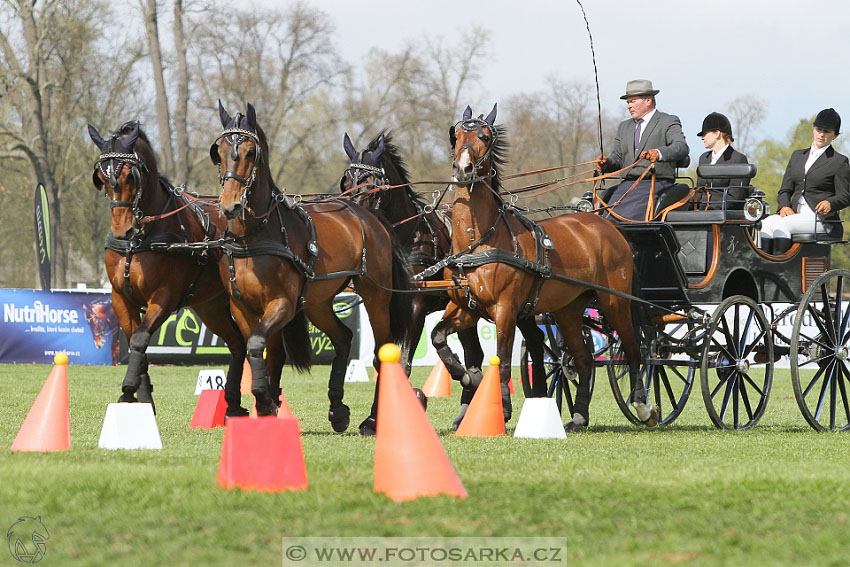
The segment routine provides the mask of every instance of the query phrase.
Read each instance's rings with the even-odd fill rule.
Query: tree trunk
[[[155,84],[157,123],[159,134],[159,143],[163,159],[159,165],[160,172],[166,175],[173,175],[175,171],[171,139],[170,117],[167,96],[164,79],[164,75],[160,45],[158,34],[157,0],[140,0],[140,7],[144,15],[146,33]]]
[[[186,56],[186,44],[183,26],[183,0],[174,0],[174,41],[177,59],[177,101],[174,111],[174,126],[176,137],[176,146],[175,183],[184,185],[188,182],[190,166],[190,154],[187,119],[189,92],[189,80]]]

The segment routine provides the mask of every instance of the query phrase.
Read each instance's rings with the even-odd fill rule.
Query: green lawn
[[[0,527],[3,532],[21,516],[41,516],[51,535],[42,565],[281,565],[281,536],[566,536],[569,565],[845,566],[850,551],[850,437],[843,434],[819,434],[808,428],[796,408],[787,371],[778,371],[767,413],[756,430],[741,433],[717,431],[710,425],[696,385],[687,410],[671,427],[649,431],[630,426],[617,410],[606,382],[600,381],[591,409],[592,427],[587,433],[564,440],[454,438],[447,428],[458,407],[458,388],[451,399],[430,399],[428,414],[470,496],[465,501],[440,496],[400,504],[372,491],[374,439],[359,438],[355,432],[371,401],[372,384],[347,384],[346,400],[352,408],[352,432],[333,435],[326,419],[326,367],[317,367],[311,375],[285,374],[283,391],[300,422],[310,489],[276,494],[217,489],[216,477],[223,430],[190,430],[198,367],[155,367],[152,371],[163,451],[109,451],[96,448],[107,403],[116,401],[124,368],[69,367],[72,450],[40,454],[9,452],[8,448],[51,368],[43,365],[4,365],[0,371]],[[415,369],[413,383],[420,386],[429,370]],[[6,551],[0,551],[0,566],[17,564]],[[523,400],[519,394],[509,432],[515,426]]]

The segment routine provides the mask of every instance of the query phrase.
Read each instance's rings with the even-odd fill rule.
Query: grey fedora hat
[[[626,88],[626,93],[620,97],[623,100],[633,96],[654,96],[661,91],[654,89],[650,80],[642,79],[634,80],[628,81]]]

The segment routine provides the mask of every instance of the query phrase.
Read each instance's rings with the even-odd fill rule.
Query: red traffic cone
[[[451,377],[447,369],[441,359],[439,359],[433,368],[422,388],[423,393],[429,398],[436,397],[451,397]]]
[[[490,364],[481,383],[475,393],[467,411],[455,435],[463,437],[486,437],[497,436],[506,434],[501,394],[499,371],[499,356],[494,356],[490,358]]]
[[[226,424],[217,478],[217,483],[221,488],[277,492],[285,490],[299,490],[308,488],[308,483],[299,428],[295,419],[279,419],[269,416],[252,419],[243,417],[229,418]]]
[[[424,496],[431,496],[443,494],[464,499],[467,494],[449,459],[410,384],[400,363],[400,351],[396,345],[386,344],[378,351],[381,364],[379,387],[377,428],[375,446],[375,462],[374,491],[384,493],[394,501],[412,500]]]
[[[224,426],[227,407],[224,390],[213,389],[215,390],[203,390],[200,395],[190,424],[190,428],[212,429],[218,426]]]
[[[39,452],[68,450],[71,445],[67,366],[68,358],[65,353],[57,353],[54,357],[54,366],[21,427],[10,449],[14,451],[35,451]]]

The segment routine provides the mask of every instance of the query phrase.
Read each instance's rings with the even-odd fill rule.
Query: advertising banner
[[[39,183],[36,188],[34,200],[34,217],[36,258],[39,272],[41,287],[44,291],[51,289],[51,258],[50,235],[50,216],[47,195],[43,184]]]
[[[191,308],[182,308],[180,311],[173,313],[153,335],[147,352],[149,363],[158,364],[225,364],[229,361],[230,353],[224,341],[210,331]],[[354,336],[351,353],[356,357],[360,348],[360,309],[358,296],[351,294],[341,294],[335,300],[334,309],[344,324],[354,332]],[[334,351],[329,338],[311,324],[309,324],[310,345],[314,364],[329,364],[333,361]],[[127,361],[122,351],[122,362]]]
[[[2,319],[0,323],[0,363],[38,363],[53,364],[53,355],[64,351],[68,356],[70,364],[105,365],[116,364],[119,356],[120,332],[112,307],[110,293],[57,292],[15,289],[0,289],[0,302],[2,306]]]

